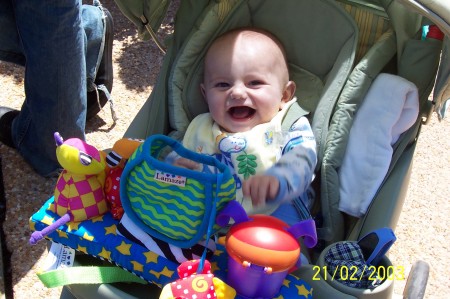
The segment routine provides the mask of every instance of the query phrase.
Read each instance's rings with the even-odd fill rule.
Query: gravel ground
[[[448,298],[450,269],[449,254],[449,223],[450,205],[448,200],[450,171],[450,139],[446,138],[450,128],[449,119],[439,122],[434,114],[430,124],[423,127],[417,146],[407,198],[396,230],[397,240],[389,254],[393,265],[404,267],[406,276],[415,261],[420,259],[430,263],[430,275],[425,298]],[[7,245],[12,254],[11,260],[13,272],[14,298],[58,298],[62,288],[46,289],[36,276],[46,252],[45,243],[34,246],[27,245],[29,236],[28,219],[51,195],[55,183],[55,179],[44,179],[35,174],[16,152],[0,144],[0,152],[3,163],[7,204],[7,216],[4,228],[7,234]],[[119,119],[115,125],[107,107],[86,125],[87,141],[99,148],[109,148],[120,138],[139,109],[147,99],[155,82],[163,56],[153,43],[139,40],[134,25],[123,16],[112,0],[103,0],[103,5],[111,11],[115,22],[114,55],[115,80],[112,94]],[[9,106],[19,109],[23,101],[23,69],[11,64],[0,62],[0,84],[1,92],[0,105]],[[395,281],[395,293],[401,296],[405,281]],[[171,30],[169,17],[160,33],[163,35]]]

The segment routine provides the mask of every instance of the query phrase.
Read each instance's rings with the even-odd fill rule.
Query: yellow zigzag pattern
[[[193,235],[196,233],[196,229],[191,229],[187,226],[182,224],[186,223],[181,221],[177,220],[178,221],[173,221],[173,219],[167,215],[157,212],[153,206],[149,206],[148,209],[149,214],[138,213],[141,219],[148,224],[154,227],[158,227],[162,231],[170,234],[176,236],[181,236],[187,238],[186,233]],[[201,219],[193,222],[189,222],[192,226],[196,226],[201,224]],[[134,199],[138,202],[142,204],[142,200],[138,199]],[[164,226],[164,222],[171,225],[169,227],[165,225]],[[178,228],[178,231],[172,228]]]

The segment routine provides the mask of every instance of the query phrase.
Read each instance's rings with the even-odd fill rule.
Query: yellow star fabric
[[[169,270],[167,267],[163,267],[165,268],[160,272],[157,272],[153,270],[150,270],[149,273],[152,274],[159,279],[161,275],[163,275],[167,277],[171,277],[173,275],[174,271]]]
[[[77,250],[83,252],[83,253],[87,253],[87,248],[82,246],[78,245]]]
[[[143,266],[142,264],[135,261],[131,261],[131,262],[133,266],[133,270],[136,271],[143,272]]]
[[[126,255],[131,255],[130,251],[131,245],[132,244],[128,244],[124,241],[122,241],[122,243],[118,246],[116,247],[117,251],[119,251],[121,254]]]
[[[111,258],[111,251],[106,250],[104,247],[103,247],[101,252],[98,254],[99,256],[104,258],[108,260],[112,259]]]
[[[300,285],[299,287],[298,285],[296,286],[298,290],[298,295],[305,296],[303,297],[308,298],[308,295],[311,295],[313,290],[312,289],[309,291],[306,289],[304,285]]]
[[[95,217],[91,219],[92,223],[101,222],[103,221],[103,216],[105,215],[102,215]]]
[[[159,257],[156,253],[149,251],[144,253],[143,253],[146,258],[146,263],[155,263],[155,265],[158,261],[158,257]]]
[[[117,228],[115,224],[112,225],[108,227],[105,227],[105,235],[106,235],[110,234],[117,235]]]
[[[64,238],[68,239],[68,235],[67,232],[63,231],[57,230],[58,235],[60,238]]]

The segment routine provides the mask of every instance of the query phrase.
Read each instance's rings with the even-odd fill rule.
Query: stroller
[[[180,140],[190,121],[197,115],[207,111],[199,87],[203,73],[203,60],[206,50],[214,38],[224,32],[237,27],[254,26],[268,30],[278,37],[286,48],[291,78],[299,87],[296,93],[300,106],[307,111],[317,143],[318,161],[313,185],[318,205],[314,211],[319,243],[310,257],[311,263],[300,268],[301,277],[314,289],[314,298],[362,298],[369,295],[375,298],[391,298],[393,282],[386,282],[372,292],[353,293],[323,279],[315,280],[315,264],[320,262],[320,253],[329,245],[345,240],[356,240],[381,227],[395,228],[404,200],[416,142],[422,124],[426,122],[433,111],[444,117],[450,86],[449,38],[441,40],[422,38],[423,26],[436,24],[446,36],[450,36],[450,12],[444,0],[426,4],[410,0],[285,0],[281,1],[261,0],[182,0],[176,16],[174,35],[166,42],[167,48],[155,35],[171,2],[162,0],[131,1],[115,0],[120,9],[137,26],[142,39],[153,39],[166,54],[157,83],[151,95],[125,133],[126,137],[144,139],[155,134],[165,134]],[[348,151],[350,135],[355,119],[371,88],[381,73],[395,75],[414,83],[418,90],[419,112],[412,125],[401,133],[392,146],[392,155],[386,172],[376,188],[365,213],[357,218],[339,210],[342,178],[340,171]],[[128,298],[158,296],[154,286],[132,284],[105,284],[101,285],[69,285],[63,294],[83,298]],[[422,294],[426,284],[426,273],[411,273],[409,286],[411,294]],[[83,256],[78,256],[78,263],[92,263]],[[434,87],[434,101],[427,100]]]

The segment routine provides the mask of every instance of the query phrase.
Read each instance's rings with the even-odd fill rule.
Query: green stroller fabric
[[[263,28],[275,34],[285,46],[292,80],[296,81],[298,87],[296,95],[300,106],[310,113],[309,117],[319,146],[319,162],[323,155],[324,143],[332,111],[339,94],[353,66],[355,55],[358,30],[353,20],[335,1],[317,0],[288,0],[280,2],[256,0],[245,1],[235,0],[233,1],[214,1],[204,5],[204,12],[196,14],[197,10],[193,10],[194,3],[187,1],[181,1],[174,35],[164,61],[158,81],[148,101],[141,110],[126,132],[126,136],[144,138],[156,133],[170,134],[176,139],[181,139],[190,121],[199,114],[208,111],[198,86],[203,74],[203,58],[209,45],[215,37],[226,31],[237,27],[252,26]],[[282,18],[272,18],[277,14],[285,16]],[[195,5],[202,7],[202,1]],[[328,49],[325,51],[317,51],[317,49]],[[323,16],[317,19],[317,15]]]

